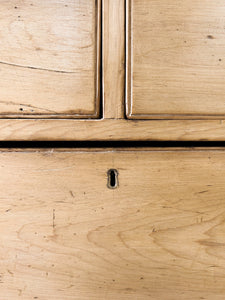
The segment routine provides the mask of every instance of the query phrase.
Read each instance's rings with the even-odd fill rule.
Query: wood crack
[[[0,61],[0,64],[5,65],[21,68],[28,69],[43,71],[50,72],[65,74],[74,74],[77,72],[70,71],[58,70],[43,68],[31,66],[20,65],[18,64],[10,63],[2,61]]]

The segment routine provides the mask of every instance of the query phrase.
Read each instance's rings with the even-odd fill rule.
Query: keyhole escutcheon
[[[108,188],[112,189],[116,189],[118,186],[118,171],[115,169],[110,169],[109,171],[108,169],[107,175],[108,179],[108,183],[107,184]]]

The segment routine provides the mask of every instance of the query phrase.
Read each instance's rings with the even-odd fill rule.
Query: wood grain
[[[64,120],[32,119],[26,120],[0,119],[0,141],[225,141],[225,124],[224,120],[168,120],[121,120],[117,119],[93,120]]]
[[[104,0],[103,3],[103,72],[103,87],[104,115],[104,119],[119,119],[125,117],[125,110],[124,106],[125,100],[125,0]]]
[[[13,0],[9,1],[1,0],[0,19],[1,36],[0,51],[0,116],[45,117],[68,117],[72,118],[89,117],[97,118],[99,114],[100,61],[101,33],[101,1],[89,0],[80,1],[70,0],[47,0],[21,1]]]
[[[173,1],[141,0],[127,0],[127,101],[127,114],[128,118],[145,119],[187,119],[214,118],[223,119],[225,114],[225,71],[224,42],[225,24],[224,19],[225,5],[223,0],[209,1],[194,0],[190,1],[180,0]]]
[[[224,195],[225,191],[224,178],[225,148],[221,149],[179,149],[99,150],[39,150],[35,149],[0,151],[0,197],[1,201],[0,228],[0,255],[1,259],[0,282],[0,299],[25,299],[55,300],[80,299],[165,299],[169,300],[192,299],[223,300],[225,293],[224,217],[225,211]],[[119,174],[119,188],[112,190],[107,187],[107,171],[112,168],[117,169]]]

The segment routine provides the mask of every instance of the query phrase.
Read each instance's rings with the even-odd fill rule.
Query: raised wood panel
[[[155,0],[127,0],[127,114],[128,118],[147,119],[183,119],[224,118],[225,114],[225,40],[224,36],[225,32],[225,4],[223,0],[210,1],[194,0],[189,1],[181,0],[170,1],[166,0],[159,1]]]
[[[224,149],[116,149],[94,150],[53,149],[41,150],[35,149],[1,150],[0,155],[0,258],[1,262],[0,275],[0,298],[9,300],[24,299],[58,300],[79,299],[161,299],[174,300],[192,299],[223,300],[225,295],[225,240],[224,233],[225,205],[224,196],[225,192],[224,175],[225,153]],[[119,186],[115,189],[108,189],[107,184],[107,171],[113,168],[117,169]]]
[[[99,114],[100,77],[101,0],[84,0],[80,1],[72,0],[37,0],[31,1],[3,0],[0,4],[0,102],[0,117],[66,117],[71,118],[90,117],[96,118]]]

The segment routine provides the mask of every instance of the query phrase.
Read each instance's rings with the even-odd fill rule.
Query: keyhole
[[[117,188],[118,186],[118,171],[115,169],[110,169],[108,172],[108,188],[113,189]]]

